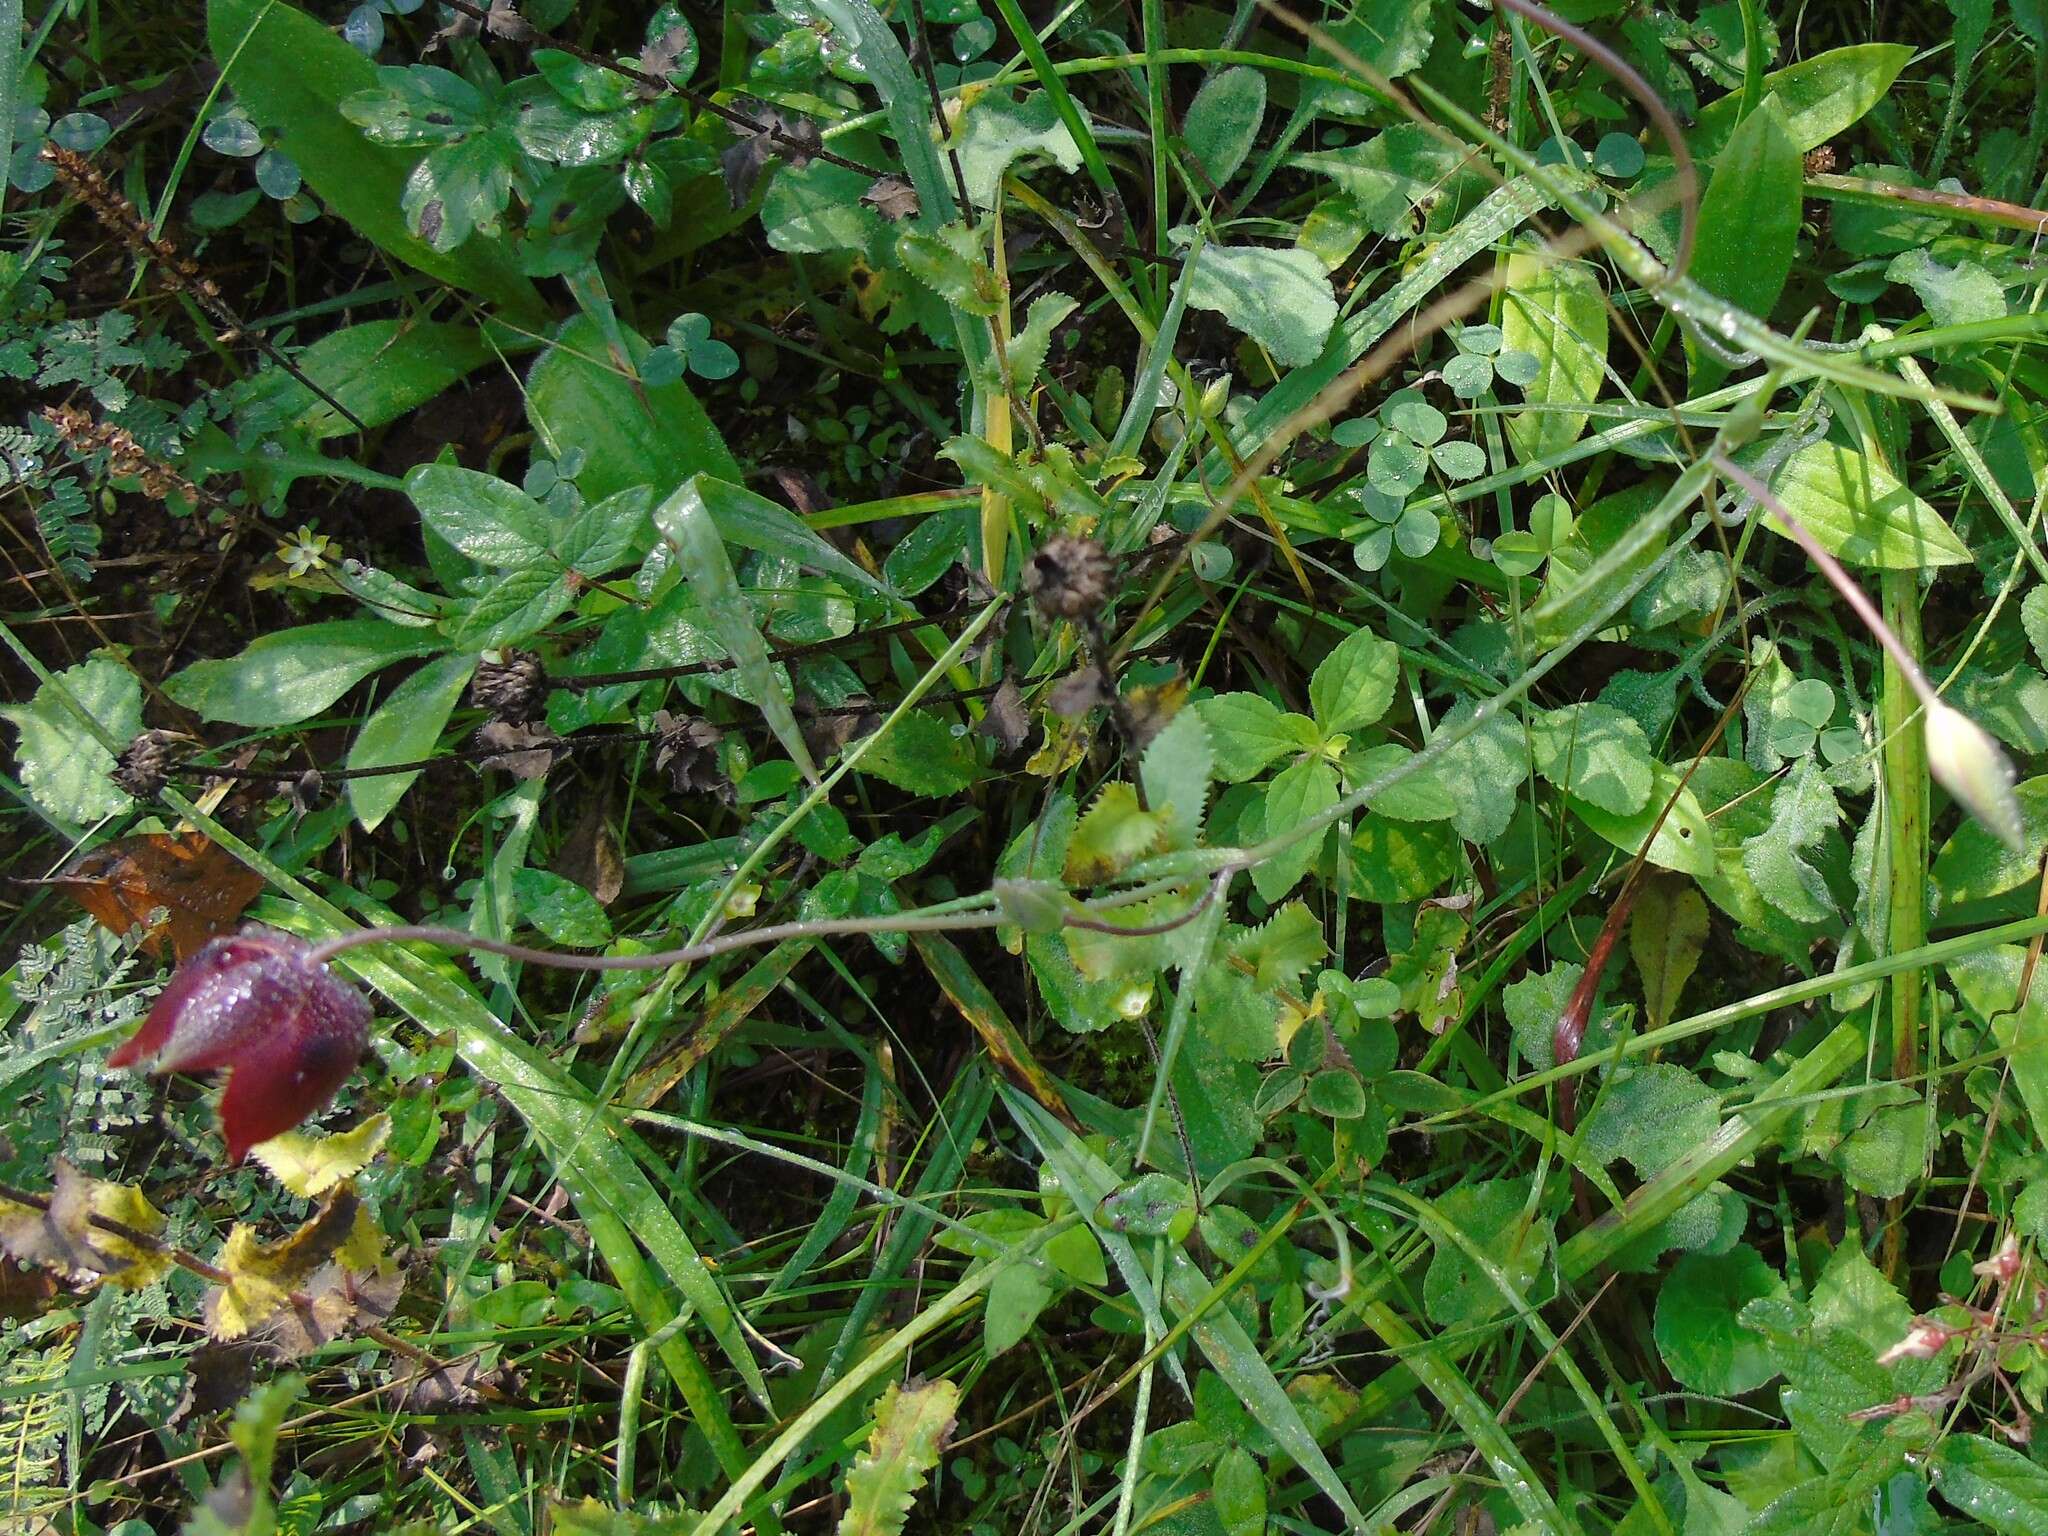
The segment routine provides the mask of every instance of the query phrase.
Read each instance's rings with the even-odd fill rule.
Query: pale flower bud
[[[2020,809],[2014,792],[2015,774],[2011,764],[1995,740],[1973,721],[1938,699],[1928,699],[1925,708],[1925,737],[1929,768],[1934,778],[1973,816],[2014,852],[2022,850],[2024,831]]]
[[[1991,1257],[1973,1266],[1972,1271],[1974,1275],[1992,1279],[2000,1285],[2007,1285],[2017,1276],[2020,1265],[2020,1252],[2016,1237],[2009,1230],[2000,1247]]]
[[[1931,1359],[1938,1355],[1957,1332],[1930,1317],[1917,1317],[1904,1336],[1897,1342],[1878,1355],[1877,1364],[1890,1365],[1901,1359]]]

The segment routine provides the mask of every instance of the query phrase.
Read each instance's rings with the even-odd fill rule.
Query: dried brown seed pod
[[[1059,535],[1047,541],[1027,562],[1022,578],[1025,589],[1046,616],[1079,621],[1096,615],[1108,599],[1112,563],[1100,543],[1093,538]]]

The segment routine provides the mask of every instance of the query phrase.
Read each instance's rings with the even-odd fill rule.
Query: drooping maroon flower
[[[308,957],[310,946],[295,936],[252,926],[233,936],[213,939],[182,963],[154,1004],[141,1029],[109,1057],[111,1067],[147,1064],[154,1074],[226,1070],[231,1074],[219,1108],[229,1164],[239,1163],[250,1146],[294,1128],[325,1105],[351,1073],[367,1045],[372,1008],[360,992]]]

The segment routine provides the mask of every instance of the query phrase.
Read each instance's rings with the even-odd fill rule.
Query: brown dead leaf
[[[265,880],[202,835],[149,833],[119,839],[86,852],[52,880],[111,932],[122,935],[140,926],[144,931],[142,949],[160,958],[167,942],[174,958],[181,961],[216,936],[233,930],[244,910],[262,890]]]

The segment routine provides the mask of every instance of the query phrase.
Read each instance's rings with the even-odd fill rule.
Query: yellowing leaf
[[[136,1290],[161,1277],[171,1265],[167,1252],[149,1240],[161,1232],[165,1221],[135,1187],[92,1180],[61,1157],[56,1163],[54,1186],[46,1207],[0,1199],[0,1250],[17,1262],[46,1268],[80,1281],[98,1279]],[[132,1230],[141,1240],[130,1238],[96,1223],[94,1217]]]
[[[208,1328],[214,1339],[224,1342],[242,1338],[286,1304],[289,1290],[274,1277],[269,1266],[269,1255],[252,1226],[237,1224],[232,1230],[216,1264],[228,1275],[227,1283],[210,1292],[207,1300]]]
[[[1064,878],[1072,885],[1088,885],[1111,878],[1133,862],[1158,850],[1166,837],[1168,813],[1141,809],[1134,786],[1117,781],[1105,787],[1090,810],[1079,820],[1068,846]]]
[[[1668,1023],[1676,1010],[1677,1002],[1699,961],[1708,932],[1708,912],[1698,889],[1676,879],[1652,878],[1645,882],[1630,923],[1630,946],[1643,986],[1647,1019],[1652,1028]]]
[[[390,1118],[380,1112],[346,1132],[321,1136],[292,1131],[253,1146],[250,1154],[279,1180],[290,1192],[304,1198],[319,1198],[362,1171],[376,1156],[390,1135]]]
[[[838,1527],[839,1536],[894,1536],[904,1528],[915,1494],[937,1463],[953,1424],[960,1393],[955,1383],[943,1380],[904,1388],[892,1383],[880,1399],[868,1444],[846,1476],[848,1507]]]
[[[236,1224],[215,1263],[227,1276],[226,1282],[209,1292],[206,1303],[209,1328],[215,1340],[226,1341],[241,1338],[286,1306],[291,1292],[301,1287],[322,1267],[352,1245],[360,1247],[358,1223],[364,1212],[352,1189],[343,1184],[319,1210],[290,1235],[273,1244],[262,1243],[252,1225]]]

